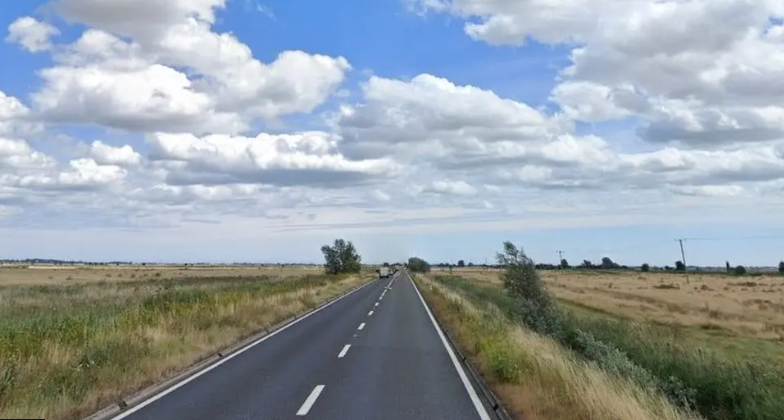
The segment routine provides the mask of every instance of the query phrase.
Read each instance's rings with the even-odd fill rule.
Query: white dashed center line
[[[351,345],[349,344],[350,345],[345,345],[341,351],[338,356],[338,358],[342,358],[345,356]]]
[[[377,301],[375,304],[376,308],[379,304]]]
[[[365,324],[364,322],[360,324],[358,328],[358,330],[363,330],[364,326],[365,328]]]
[[[325,385],[317,385],[311,393],[307,398],[296,414],[298,416],[303,416],[307,414],[321,393],[325,387]]]
[[[374,310],[373,312],[372,310],[368,312],[368,316],[372,316],[374,312]]]

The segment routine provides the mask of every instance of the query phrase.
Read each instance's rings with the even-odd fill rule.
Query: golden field
[[[721,274],[709,274],[689,273],[688,278],[683,274],[656,272],[647,273],[626,271],[613,272],[566,270],[562,271],[539,271],[542,277],[551,292],[559,299],[566,303],[637,320],[710,329],[720,328],[737,336],[761,338],[772,340],[784,340],[784,277],[773,274],[741,277]],[[490,284],[500,285],[499,270],[467,269],[454,269],[452,274]]]

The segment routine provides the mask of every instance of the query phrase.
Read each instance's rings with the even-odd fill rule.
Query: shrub
[[[650,271],[650,267],[649,264],[645,263],[643,265],[642,263],[641,270],[643,272],[648,272]]]
[[[778,267],[778,271],[780,274],[784,274],[784,261],[780,261]]]
[[[740,265],[739,265],[735,267],[733,271],[734,274],[739,276],[744,275],[748,272],[747,271],[744,266]]]

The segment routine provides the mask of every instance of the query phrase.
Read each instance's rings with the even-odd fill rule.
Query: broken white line
[[[358,330],[362,330],[365,326],[365,323],[364,322],[360,324],[358,328]]]
[[[351,345],[349,344],[350,345],[345,345],[343,349],[341,351],[338,356],[338,358],[343,358],[349,349]]]
[[[303,416],[307,414],[326,385],[317,385],[311,393],[297,412],[296,415]]]
[[[368,312],[368,316],[372,316],[374,312],[374,310],[373,312],[372,310]]]
[[[375,304],[376,308],[379,304],[377,301]]]

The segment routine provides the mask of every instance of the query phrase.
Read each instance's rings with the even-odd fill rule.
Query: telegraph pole
[[[688,270],[687,267],[686,263],[685,254],[683,246],[683,240],[685,239],[676,239],[679,243],[682,257],[682,261],[684,265],[684,271],[686,275],[686,283],[689,284]]]

